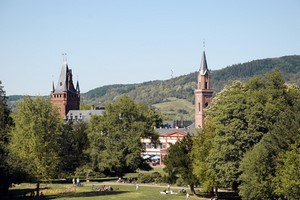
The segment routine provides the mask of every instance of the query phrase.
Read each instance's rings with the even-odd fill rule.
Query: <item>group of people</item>
[[[93,185],[92,186],[92,190],[95,191],[113,191],[113,188],[110,186],[108,186],[104,185],[98,188]]]
[[[171,185],[169,184],[168,183],[167,190],[163,190],[163,191],[159,193],[163,194],[178,194],[174,192],[171,190]],[[184,189],[182,189],[177,192],[181,193],[186,194],[186,200],[188,200],[190,198],[190,194]]]
[[[76,181],[74,177],[72,180],[73,185],[81,186],[80,185],[80,179],[78,178],[77,177]]]
[[[132,184],[136,183],[136,182],[135,178],[122,179],[120,176],[117,181],[117,183],[134,183]]]

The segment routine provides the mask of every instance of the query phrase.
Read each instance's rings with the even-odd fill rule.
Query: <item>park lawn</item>
[[[167,188],[164,186],[145,185],[141,184],[139,186],[139,190],[136,190],[136,186],[133,184],[118,184],[114,182],[104,182],[100,184],[98,183],[84,183],[83,182],[83,186],[78,187],[71,184],[42,184],[40,188],[48,188],[40,190],[44,193],[44,199],[56,199],[61,200],[65,199],[76,200],[81,200],[79,199],[88,200],[102,199],[109,200],[120,200],[129,199],[136,200],[134,199],[153,200],[179,200],[185,199],[185,194],[160,194],[160,192]],[[31,184],[22,184],[19,186],[14,188],[9,191],[13,194],[19,194],[19,197],[14,196],[14,199],[23,199],[24,192],[28,192],[25,198],[29,199],[29,191],[35,188],[35,185]],[[98,191],[93,191],[92,186],[93,184],[97,187],[101,187],[103,185],[109,185],[113,187],[114,191],[108,191],[104,192]],[[174,188],[173,191],[176,192],[179,190]],[[191,197],[192,199],[197,197]]]

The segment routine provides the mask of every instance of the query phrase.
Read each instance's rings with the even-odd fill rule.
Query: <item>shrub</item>
[[[138,175],[137,182],[142,183],[155,183],[159,180],[160,180],[162,176],[161,175],[159,172],[154,172],[152,173],[141,173]]]

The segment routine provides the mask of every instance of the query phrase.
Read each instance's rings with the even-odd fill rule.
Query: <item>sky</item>
[[[300,55],[300,0],[253,0],[249,1],[229,0],[224,1],[208,0],[87,0],[0,0],[0,79],[7,95],[49,95],[52,87],[52,81],[57,84],[63,61],[62,53],[67,53],[67,62],[73,73],[74,83],[79,79],[81,93],[106,85],[138,83],[155,80],[164,80],[194,72],[199,70],[203,50],[205,50],[209,70],[217,70],[234,64],[247,62],[258,59],[278,57],[289,55]]]

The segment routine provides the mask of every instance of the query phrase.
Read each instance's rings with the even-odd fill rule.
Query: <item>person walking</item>
[[[186,194],[186,200],[188,200],[190,196],[188,192]]]

